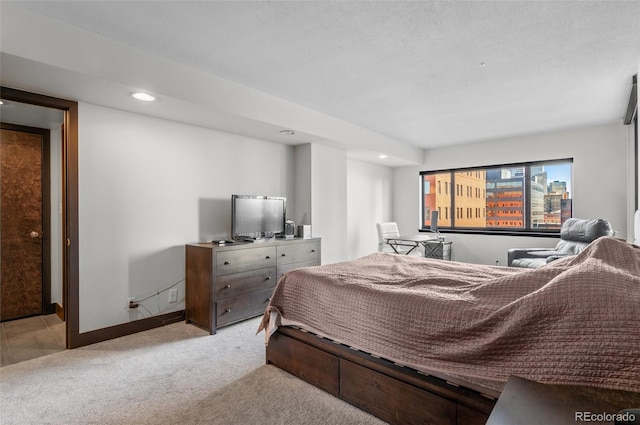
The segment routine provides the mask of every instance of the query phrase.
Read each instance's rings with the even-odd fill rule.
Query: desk
[[[614,421],[607,417],[599,418],[594,415],[608,414],[614,415],[624,409],[640,408],[640,394],[615,390],[567,385],[544,384],[512,376],[508,381],[499,398],[486,424],[487,425],[575,425],[581,423],[613,425]],[[630,422],[634,424],[640,422],[640,409],[635,409],[635,415],[638,422]],[[591,415],[588,420],[583,420],[587,415]]]
[[[407,255],[410,254],[417,248],[421,246],[424,248],[424,257],[429,258],[434,258],[447,260],[451,260],[451,248],[452,242],[446,242],[443,237],[428,233],[426,234],[422,234],[406,235],[388,238],[385,238],[387,244],[392,247],[395,253],[400,254],[398,250],[399,247],[409,247],[408,251],[403,254]]]

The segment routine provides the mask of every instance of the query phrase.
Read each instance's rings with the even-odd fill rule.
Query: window
[[[563,222],[572,216],[572,159],[563,160],[505,165],[441,171],[427,171],[420,173],[423,184],[422,202],[423,218],[422,228],[428,228],[430,224],[430,210],[446,211],[439,215],[438,228],[463,231],[480,231],[494,233],[558,233]],[[444,192],[431,193],[430,188],[437,182],[438,188],[442,182],[445,188]],[[450,186],[456,188],[455,193],[451,193],[446,189]],[[448,215],[449,208],[455,215]]]

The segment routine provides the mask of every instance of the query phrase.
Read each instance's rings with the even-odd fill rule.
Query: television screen
[[[284,233],[286,210],[286,198],[282,197],[256,196],[246,195],[232,195],[232,238],[246,237],[251,238],[271,237],[278,236]]]

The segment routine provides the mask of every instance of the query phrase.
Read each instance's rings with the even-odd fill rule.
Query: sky
[[[551,165],[547,165],[543,168],[547,173],[547,182],[549,183],[555,181],[563,181],[567,183],[567,190],[571,198],[573,197],[572,188],[571,186],[572,182],[571,163],[565,164]]]

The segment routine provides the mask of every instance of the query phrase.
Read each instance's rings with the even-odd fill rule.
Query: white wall
[[[637,180],[635,183],[635,187],[637,195],[638,202],[640,203],[640,173],[639,171]],[[634,230],[633,228],[628,232],[629,236],[629,240],[632,241],[634,240]],[[640,170],[640,152],[637,156],[638,159],[635,165],[636,169]],[[637,97],[638,101],[637,114],[640,113],[640,97]],[[640,134],[640,126],[636,124],[636,134]],[[640,59],[639,64],[637,76],[640,77]],[[640,149],[640,143],[636,148]],[[635,140],[631,143],[635,144]],[[640,205],[637,206],[640,208]],[[634,207],[635,209],[635,204]]]
[[[311,144],[302,144],[294,147],[295,163],[295,195],[293,199],[295,214],[288,214],[289,218],[293,219],[296,225],[311,225],[312,203],[312,189],[311,168],[312,164],[311,160],[312,156],[311,148]]]
[[[342,150],[320,145],[312,145],[308,144],[295,147],[296,175],[296,223],[312,224],[312,236],[322,237],[322,260],[324,264],[354,259],[377,251],[377,235],[375,226],[377,222],[392,220],[392,168],[346,158],[346,153]]]
[[[318,145],[291,147],[88,104],[81,102],[79,112],[80,147],[80,331],[84,332],[149,316],[143,308],[130,312],[126,306],[127,298],[149,296],[184,277],[184,243],[230,236],[230,195],[234,193],[281,195],[288,198],[288,215],[299,224],[312,224],[313,235],[323,238],[323,263],[342,261],[374,252],[377,248],[376,221],[396,220],[402,232],[413,232],[420,224],[419,171],[570,157],[574,157],[574,216],[605,217],[621,232],[626,232],[625,210],[628,192],[625,184],[617,185],[611,182],[627,182],[627,133],[622,125],[603,126],[427,151],[424,166],[393,169],[346,158],[346,153],[339,149]],[[506,263],[506,249],[517,246],[554,246],[558,239],[548,238],[459,235],[447,235],[454,243],[454,260],[489,264]],[[184,309],[184,283],[179,283],[179,304],[168,304],[168,293],[153,297],[142,305],[154,314]]]
[[[184,308],[184,283],[179,283],[179,303],[168,304],[168,293],[154,296],[137,309],[130,312],[126,305],[127,297],[147,297],[184,278],[184,247],[185,243],[229,237],[231,221],[231,194],[291,195],[294,190],[293,148],[287,146],[116,110],[81,102],[79,106],[79,153],[80,333],[141,318],[148,315],[176,311]]]
[[[640,156],[636,156],[635,134],[638,130],[634,121],[630,125],[626,126],[628,133],[628,148],[627,152],[628,158],[628,172],[629,176],[628,195],[628,201],[627,210],[628,214],[627,227],[627,235],[619,235],[622,237],[626,237],[627,241],[632,242],[635,240],[634,231],[635,227],[634,218],[635,211],[637,208],[636,203],[636,199],[640,199],[640,173],[636,180],[636,169],[640,169]],[[639,67],[637,75],[640,75],[640,67]],[[637,102],[636,109],[640,103],[640,102]]]
[[[381,222],[392,221],[392,197],[393,175],[392,168],[352,159],[348,159],[347,164],[347,259],[351,260],[377,251],[378,237],[377,239],[376,223]],[[416,229],[404,229],[406,233],[411,233]]]
[[[425,153],[424,165],[394,169],[394,217],[401,227],[410,228],[420,226],[419,171],[466,167],[496,165],[508,163],[567,158],[573,158],[573,216],[584,218],[604,218],[610,221],[615,230],[625,236],[627,228],[628,163],[627,154],[628,132],[621,123],[492,141],[430,150]],[[459,261],[492,264],[499,260],[501,265],[506,265],[506,250],[511,247],[554,246],[558,239],[547,238],[466,235],[446,235],[453,243],[453,258]]]
[[[313,144],[311,148],[311,214],[312,236],[322,238],[322,264],[344,261],[347,257],[346,241],[347,227],[347,166],[346,151],[328,146]]]
[[[627,202],[627,234],[621,234],[620,237],[625,238],[630,242],[634,242],[634,215],[636,208],[636,203],[637,191],[640,190],[639,187],[640,182],[636,181],[635,171],[638,166],[636,162],[635,143],[635,124],[633,123],[627,126],[628,140],[627,155],[628,157],[627,166],[629,178]]]

